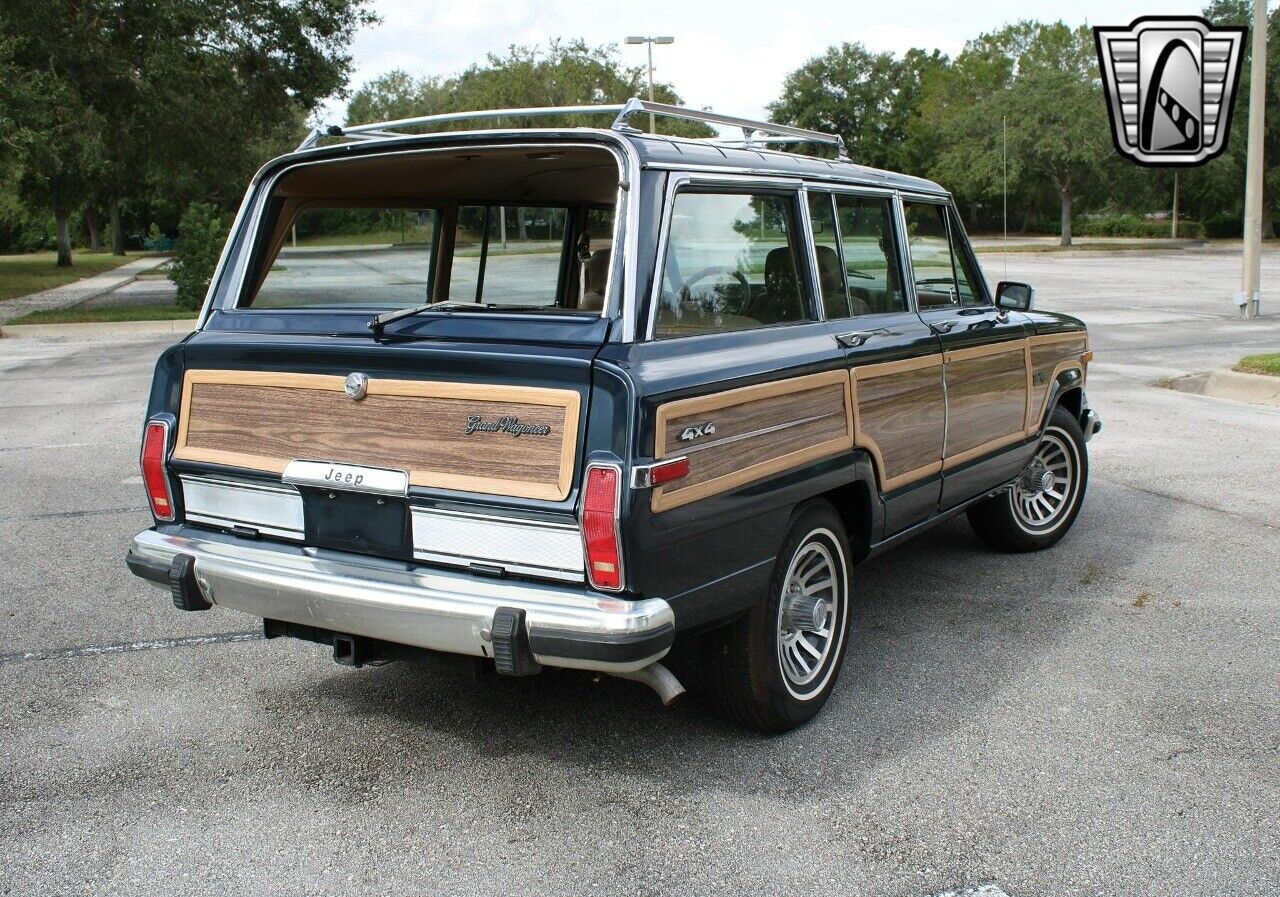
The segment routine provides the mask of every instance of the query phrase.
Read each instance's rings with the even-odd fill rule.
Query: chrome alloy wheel
[[[842,647],[847,586],[845,560],[837,537],[827,529],[816,529],[791,557],[778,607],[776,651],[785,686],[794,697],[802,700],[820,691],[825,685],[836,665],[834,661]]]
[[[1079,489],[1079,455],[1075,444],[1067,435],[1056,428],[1050,428],[1010,492],[1010,500],[1016,523],[1026,532],[1039,535],[1055,528],[1067,515],[1072,507]]]

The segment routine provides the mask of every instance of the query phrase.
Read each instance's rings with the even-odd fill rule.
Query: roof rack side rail
[[[334,126],[313,130],[297,149],[312,148],[321,137],[327,136],[357,139],[405,137],[413,135],[404,133],[398,129],[451,123],[459,121],[517,117],[536,117],[581,114],[617,114],[624,108],[624,104],[607,104],[555,107],[529,107],[433,114],[403,119],[340,127]]]
[[[632,98],[624,104],[614,121],[612,128],[619,130],[629,129],[625,122],[627,117],[639,111],[667,117],[740,128],[743,133],[742,144],[750,146],[755,143],[810,142],[835,146],[840,160],[849,160],[843,138],[837,134],[749,119]],[[792,138],[785,141],[770,138]],[[727,143],[736,143],[739,141],[720,141]]]
[[[313,129],[299,146],[299,150],[314,147],[322,137],[346,138],[354,140],[372,140],[412,136],[400,129],[452,123],[460,121],[520,117],[538,117],[583,114],[614,114],[612,129],[620,131],[637,131],[625,123],[628,116],[640,112],[689,121],[740,128],[743,134],[741,141],[727,141],[717,138],[720,142],[750,146],[774,143],[816,143],[835,146],[840,160],[849,160],[843,139],[840,135],[643,100],[632,96],[626,103],[553,107],[532,107],[444,113],[387,121],[341,127],[330,126]]]

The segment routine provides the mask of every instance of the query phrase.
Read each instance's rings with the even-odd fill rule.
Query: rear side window
[[[657,338],[742,330],[812,319],[802,284],[799,245],[792,197],[777,194],[680,192],[672,208],[655,330]]]
[[[438,212],[432,208],[312,207],[300,211],[289,229],[279,234],[279,252],[258,289],[252,305],[259,307],[405,306],[427,302],[440,223]]]
[[[899,254],[891,203],[889,197],[879,197],[838,194],[835,199],[843,265],[853,315],[906,311],[907,303],[898,261]]]

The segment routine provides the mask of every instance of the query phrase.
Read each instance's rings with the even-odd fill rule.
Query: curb
[[[142,321],[9,325],[0,326],[0,338],[13,338],[55,336],[78,336],[120,334],[178,333],[185,334],[194,330],[197,318]]]
[[[1203,389],[1204,394],[1245,402],[1280,407],[1280,377],[1274,376],[1241,372],[1228,369],[1216,369],[1209,373]]]

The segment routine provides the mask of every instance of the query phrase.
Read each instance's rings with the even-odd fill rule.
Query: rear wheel
[[[704,636],[702,664],[705,681],[721,712],[732,722],[767,733],[784,732],[806,722],[822,708],[834,687],[842,661],[849,618],[848,547],[841,519],[826,501],[815,501],[801,507],[793,519],[765,594],[745,616]]]
[[[974,531],[991,547],[1008,552],[1024,552],[1044,549],[1056,543],[1072,526],[1082,504],[1088,477],[1088,459],[1085,441],[1077,421],[1066,409],[1056,408],[1044,435],[1031,459],[1010,489],[975,506],[967,514]]]

